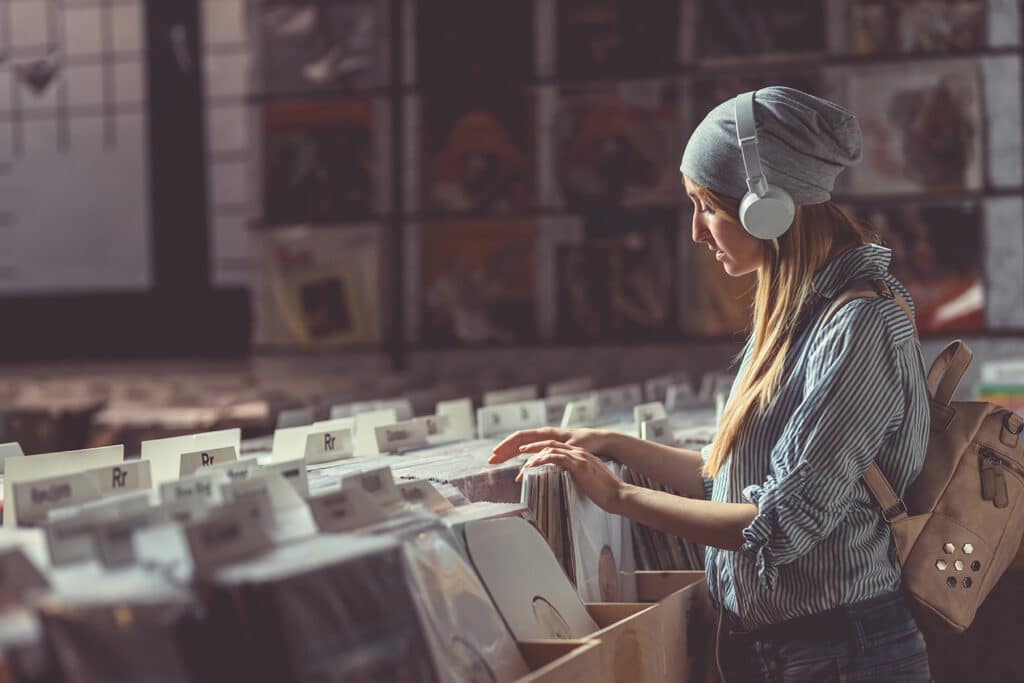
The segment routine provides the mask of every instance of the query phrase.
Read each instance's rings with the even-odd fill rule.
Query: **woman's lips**
[[[717,250],[715,253],[715,257],[716,261],[721,262],[725,257],[725,252],[721,250]]]

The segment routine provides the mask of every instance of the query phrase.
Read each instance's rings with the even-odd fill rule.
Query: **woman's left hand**
[[[563,443],[553,443],[529,458],[517,476],[515,481],[520,482],[526,469],[547,464],[554,464],[569,472],[577,485],[593,502],[606,511],[616,513],[626,485],[607,468],[602,460],[585,449]]]

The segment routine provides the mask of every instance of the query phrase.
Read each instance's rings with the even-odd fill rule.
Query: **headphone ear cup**
[[[763,240],[769,240],[776,239],[787,231],[791,226],[795,216],[795,205],[790,195],[783,189],[769,185],[766,193],[762,196],[749,192],[745,194],[741,201],[739,209],[740,220],[745,230],[753,236]]]

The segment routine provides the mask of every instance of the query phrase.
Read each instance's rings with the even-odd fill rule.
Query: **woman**
[[[875,460],[900,496],[917,475],[925,452],[929,420],[925,372],[913,326],[894,298],[857,299],[826,316],[833,300],[858,279],[882,279],[909,304],[909,293],[887,272],[891,252],[876,243],[829,200],[837,174],[860,160],[860,129],[854,116],[833,103],[790,88],[772,87],[756,91],[754,105],[761,161],[769,183],[787,190],[797,207],[789,229],[774,240],[757,239],[738,219],[738,200],[747,190],[747,178],[736,132],[734,100],[726,101],[710,112],[688,141],[681,167],[685,189],[695,206],[692,240],[708,246],[729,276],[757,273],[757,287],[748,342],[714,442],[700,452],[678,449],[600,430],[543,429],[518,432],[497,445],[491,462],[530,453],[525,469],[553,462],[570,472],[579,486],[604,509],[705,545],[709,591],[723,613],[718,658],[727,681],[827,680],[852,679],[927,681],[930,677],[924,641],[900,590],[901,571],[890,532],[861,477]],[[684,498],[625,484],[610,474],[599,458],[612,458],[681,492]]]

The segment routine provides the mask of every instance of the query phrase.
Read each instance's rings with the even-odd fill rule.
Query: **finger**
[[[571,469],[575,463],[571,462],[571,456],[561,453],[549,453],[542,455],[538,455],[531,457],[521,469],[516,478],[515,482],[520,482],[525,474],[526,470],[548,464],[553,464],[567,469]]]
[[[504,462],[513,457],[520,455],[519,447],[524,444],[546,439],[551,439],[553,435],[549,429],[520,430],[507,437],[494,448],[488,462],[492,464],[496,464]]]
[[[526,453],[537,452],[545,448],[554,447],[569,447],[567,443],[551,439],[538,441],[519,446],[519,452],[522,454]]]

